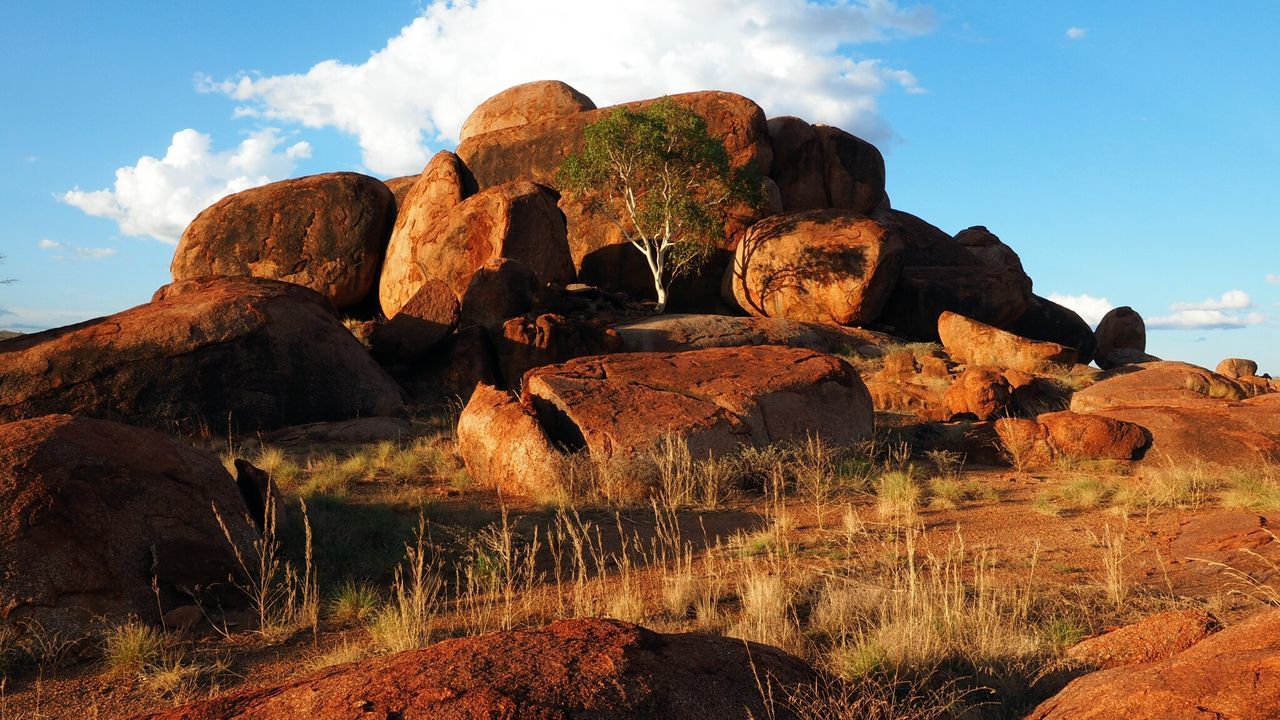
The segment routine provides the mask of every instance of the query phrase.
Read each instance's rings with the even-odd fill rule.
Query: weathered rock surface
[[[886,326],[896,334],[909,339],[927,341],[938,341],[938,318],[943,312],[950,311],[998,328],[1009,328],[1027,309],[1031,301],[1031,284],[1026,275],[1005,264],[987,262],[946,233],[915,216],[899,211],[882,209],[873,215],[880,224],[893,229],[904,244],[904,264],[900,280],[879,319],[879,324]]]
[[[476,325],[498,331],[506,320],[530,312],[538,305],[543,286],[535,272],[522,262],[505,257],[487,261],[475,272],[462,297],[461,321],[467,325]]]
[[[755,224],[737,246],[728,278],[734,301],[751,315],[844,325],[864,325],[878,318],[900,275],[904,246],[895,234],[871,219],[845,210],[816,210],[771,216]]]
[[[880,151],[872,144],[838,128],[824,125],[815,125],[814,130],[822,146],[824,161],[826,191],[830,207],[850,210],[861,213],[869,213],[878,208],[889,206],[885,191],[885,165]]]
[[[1030,720],[1120,720],[1262,720],[1280,717],[1280,610],[1267,610],[1213,635],[1166,660],[1099,671],[1074,680],[1062,691],[1042,704],[1029,716]]]
[[[586,356],[621,352],[623,348],[622,338],[604,319],[546,313],[542,314],[529,314],[512,318],[502,325],[500,333],[493,337],[500,377],[506,387],[519,390],[523,376],[531,369]]]
[[[461,413],[457,427],[458,452],[464,460],[469,476],[486,486],[495,487],[505,494],[531,495],[537,497],[556,497],[563,492],[563,454],[553,446],[532,410],[521,403],[519,398],[506,391],[488,384],[478,384]]]
[[[526,83],[509,88],[485,100],[464,120],[459,137],[459,143],[480,134],[572,115],[580,112],[597,109],[595,105],[588,97],[561,81],[547,80]]]
[[[1008,330],[1016,335],[1033,340],[1055,343],[1076,350],[1078,358],[1077,362],[1087,364],[1093,359],[1096,349],[1096,342],[1093,330],[1075,311],[1034,294],[1026,311],[1009,326]]]
[[[765,346],[720,348],[674,353],[628,353],[580,358],[561,364],[534,368],[524,376],[521,404],[499,402],[491,392],[476,394],[464,415],[476,419],[459,425],[459,444],[472,478],[517,492],[533,471],[494,457],[492,436],[527,438],[518,441],[541,454],[548,445],[563,453],[586,449],[597,459],[644,449],[670,434],[684,439],[695,457],[729,453],[747,445],[760,446],[778,442],[801,441],[814,434],[836,444],[848,444],[869,436],[873,422],[870,396],[850,366],[838,358],[802,349]],[[530,420],[512,420],[518,411]],[[498,420],[512,429],[499,429]]]
[[[831,354],[854,354],[864,356],[879,356],[880,346],[894,342],[890,336],[864,329],[839,327],[824,323],[811,323],[779,318],[741,317],[716,315],[664,314],[623,322],[614,326],[622,338],[625,352],[676,352],[717,347],[772,345],[803,348]]]
[[[1129,461],[1141,458],[1152,441],[1142,426],[1111,418],[1062,411],[1042,414],[1034,420],[1027,419],[1005,418],[996,421],[995,428],[1004,446],[1027,467],[1038,467],[1047,465],[1057,458],[1084,460],[1104,460]]]
[[[395,200],[397,211],[402,207],[407,196],[419,179],[420,175],[406,175],[382,181],[392,193]]]
[[[582,149],[584,126],[603,118],[612,108],[603,108],[502,129],[470,137],[459,145],[457,152],[469,172],[469,180],[475,189],[480,190],[523,179],[555,188],[556,174],[564,158]],[[559,199],[567,223],[570,252],[581,281],[612,291],[623,291],[636,298],[654,297],[652,277],[643,256],[623,241],[617,229],[610,222],[589,212],[582,202],[566,196]],[[707,121],[709,134],[723,140],[735,169],[751,164],[762,174],[767,174],[773,161],[763,113],[756,104],[743,96],[719,92],[699,92],[671,96],[671,100],[689,108]],[[743,206],[729,207],[724,246],[700,272],[676,282],[672,288],[673,309],[686,302],[702,309],[719,303],[720,280],[731,258],[730,248],[742,237],[748,227],[765,215],[765,210]],[[636,109],[655,103],[653,99],[618,106]],[[531,264],[545,283],[557,280]]]
[[[218,459],[162,434],[107,421],[64,415],[49,415],[0,425],[0,578],[0,624],[39,623],[47,633],[60,633],[65,641],[79,638],[102,621],[119,622],[131,615],[158,624],[161,614],[192,600],[178,588],[227,588],[228,579],[237,571],[231,541],[248,550],[254,532],[246,517],[247,507]],[[217,507],[233,540],[226,539],[211,508]],[[161,595],[153,593],[153,579]]]
[[[1066,657],[1099,670],[1165,660],[1189,648],[1222,627],[1212,615],[1202,610],[1184,609],[1156,613],[1137,622],[1085,640],[1067,650]]]
[[[782,207],[785,213],[828,208],[832,206],[827,194],[826,179],[825,152],[822,140],[811,124],[797,117],[784,116],[768,119],[767,127],[773,153],[773,163],[771,176],[779,189]]]
[[[184,231],[171,264],[172,277],[178,281],[214,275],[249,276],[287,281],[314,289],[340,309],[363,301],[375,285],[395,213],[395,202],[391,191],[378,179],[354,173],[340,172],[286,180],[229,195],[200,213]]]
[[[414,362],[422,359],[457,327],[460,317],[460,306],[457,296],[443,281],[429,277],[393,317],[384,323],[375,325],[370,335],[370,341],[373,353],[380,358],[392,358],[406,362]]]
[[[321,295],[297,285],[253,278],[220,277],[179,282],[160,288],[151,302],[114,315],[6,341],[0,348],[0,422],[62,411],[168,429],[267,430],[301,423],[374,415],[395,415],[402,410],[401,390],[342,325]]]
[[[398,205],[398,211],[386,250],[378,285],[379,301],[384,314],[391,319],[412,296],[433,271],[422,264],[417,257],[419,246],[435,240],[447,215],[466,198],[462,176],[464,171],[458,158],[451,152],[441,151],[432,158]]]
[[[1131,356],[1112,358],[1113,353],[1120,351],[1133,351],[1137,353],[1146,353],[1146,335],[1145,324],[1141,316],[1129,306],[1123,306],[1111,310],[1104,315],[1095,331],[1097,346],[1095,356],[1097,364],[1105,370],[1135,361]]]
[[[1030,340],[952,312],[945,312],[938,318],[938,334],[944,347],[953,359],[964,364],[1016,369],[1029,373],[1043,373],[1057,366],[1070,366],[1076,363],[1076,352],[1072,349],[1053,343]]]
[[[611,619],[562,620],[539,630],[501,632],[443,641],[428,648],[339,666],[279,686],[241,692],[152,715],[150,720],[283,720],[287,718],[353,718],[362,717],[449,720],[568,720],[575,718],[649,719],[654,718],[721,718],[725,720],[775,717],[765,709],[764,694],[785,697],[784,687],[813,682],[816,675],[802,660],[771,647],[707,634],[662,634]]]
[[[946,391],[944,399],[949,420],[959,417],[966,416],[979,420],[990,420],[1006,415],[1012,398],[1012,389],[1008,381],[997,369],[973,366],[966,368]]]
[[[1218,365],[1215,371],[1219,374],[1229,378],[1248,378],[1257,376],[1258,366],[1255,361],[1241,358],[1229,358],[1221,361]]]

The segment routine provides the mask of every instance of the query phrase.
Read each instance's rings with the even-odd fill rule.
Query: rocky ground
[[[951,235],[889,204],[880,152],[847,132],[793,118],[766,119],[750,99],[715,91],[677,96],[724,145],[734,165],[758,169],[769,202],[731,209],[710,262],[672,287],[672,313],[654,315],[648,267],[589,206],[555,188],[557,167],[604,111],[562,82],[513,87],[476,109],[455,152],[438,153],[419,176],[385,181],[343,172],[275,183],[225,198],[192,221],[174,255],[173,280],[142,306],[73,326],[0,340],[0,718],[714,717],[769,718],[1270,718],[1280,715],[1280,577],[1274,525],[1280,498],[1280,385],[1247,359],[1229,358],[1212,370],[1147,355],[1143,318],[1120,307],[1093,329],[1070,310],[1038,296],[1013,249],[982,225]]]

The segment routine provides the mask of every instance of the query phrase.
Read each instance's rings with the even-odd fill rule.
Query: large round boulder
[[[463,185],[463,169],[457,156],[451,152],[441,151],[432,158],[399,203],[397,215],[387,247],[378,286],[379,300],[383,313],[389,318],[393,317],[427,279],[430,271],[419,262],[416,256],[419,246],[435,236],[448,213],[466,197]]]
[[[217,277],[177,282],[159,289],[151,302],[113,315],[5,341],[0,347],[0,422],[53,413],[74,413],[171,430],[248,432],[310,422],[374,415],[395,415],[403,410],[401,391],[339,320],[331,306],[316,292],[294,284],[246,277]]]
[[[901,273],[903,245],[895,233],[867,217],[843,210],[813,210],[772,216],[755,224],[737,247],[728,277],[734,301],[751,315],[842,325],[864,325],[878,318]]]
[[[1141,316],[1129,306],[1123,306],[1111,310],[1104,315],[1095,331],[1097,343],[1095,356],[1098,366],[1107,369],[1127,363],[1121,358],[1111,358],[1119,351],[1132,351],[1144,355],[1146,348],[1146,333],[1145,324]]]
[[[657,101],[648,100],[550,118],[469,137],[459,145],[456,152],[466,166],[472,186],[478,191],[521,179],[556,188],[557,174],[564,158],[583,149],[585,126],[600,120],[617,107],[639,110]],[[567,225],[570,254],[582,282],[641,298],[654,298],[653,280],[644,257],[623,240],[619,230],[606,218],[590,210],[584,201],[568,194],[559,199]],[[760,175],[768,175],[773,160],[763,111],[752,100],[727,92],[696,92],[670,96],[670,100],[703,117],[709,133],[724,143],[734,169],[752,165]],[[725,235],[719,249],[702,269],[672,284],[670,309],[693,307],[703,310],[719,305],[720,280],[731,259],[731,248],[767,210],[740,203],[726,209]],[[551,283],[555,279],[539,272],[543,280]]]
[[[894,230],[905,246],[902,275],[879,319],[879,324],[888,327],[894,334],[913,340],[938,341],[938,318],[944,312],[950,311],[998,328],[1008,328],[1026,311],[1031,301],[1031,282],[1021,270],[1006,262],[990,262],[938,228],[917,217],[901,211],[880,209],[873,215],[879,223]]]
[[[964,417],[985,421],[1006,415],[1012,399],[1012,389],[1009,382],[997,369],[975,366],[966,368],[947,389],[944,398],[948,420]]]
[[[773,167],[770,175],[779,190],[783,211],[790,212],[829,208],[831,204],[827,195],[824,145],[813,125],[797,117],[785,116],[768,119],[767,126],[773,152]]]
[[[1267,610],[1211,636],[1165,660],[1098,671],[1073,680],[1065,689],[1036,708],[1028,720],[1209,720],[1269,720],[1280,716],[1280,610]]]
[[[1075,350],[1057,344],[1026,339],[975,320],[950,312],[943,312],[938,320],[938,334],[945,349],[955,360],[967,365],[989,366],[1023,371],[1029,373],[1043,373],[1053,368],[1074,365],[1077,358]]]
[[[393,193],[380,180],[360,174],[343,171],[277,182],[230,195],[201,212],[184,231],[171,264],[172,277],[178,281],[213,275],[248,276],[281,280],[309,287],[325,296],[335,307],[342,308],[362,302],[374,288],[396,210]]]
[[[133,616],[158,625],[162,613],[194,600],[188,593],[220,587],[230,591],[229,579],[240,575],[233,549],[248,550],[255,534],[236,484],[216,458],[162,434],[113,422],[66,415],[49,415],[0,425],[0,577],[0,626],[21,627],[34,623],[71,641],[106,623],[117,622]],[[227,529],[220,528],[215,509]]]
[[[1244,378],[1251,378],[1257,376],[1258,366],[1256,362],[1252,360],[1239,358],[1229,358],[1221,361],[1216,368],[1216,372],[1221,375],[1231,378],[1239,379]]]
[[[561,81],[547,80],[526,83],[509,88],[485,100],[464,120],[459,137],[459,142],[463,142],[472,136],[516,126],[525,125],[596,109],[595,105],[588,97]]]
[[[885,188],[885,165],[881,153],[874,145],[839,128],[823,125],[815,125],[814,130],[821,144],[823,152],[826,191],[830,207],[847,209],[862,213],[869,213],[878,208],[889,206]]]
[[[772,647],[708,634],[662,634],[613,619],[562,620],[540,629],[500,632],[442,641],[428,648],[338,666],[273,687],[257,688],[157,713],[149,720],[283,720],[287,718],[431,718],[435,720],[567,720],[571,718],[612,718],[623,720],[662,718],[712,718],[731,720],[768,717],[788,720],[794,716],[768,702],[766,698],[786,697],[789,689],[816,682],[815,673],[803,660]]]
[[[500,258],[520,260],[544,281],[565,284],[574,281],[574,271],[566,243],[564,218],[556,204],[556,195],[547,188],[531,182],[517,181],[488,188],[454,206],[434,223],[406,237],[397,234],[394,244],[406,243],[411,247],[407,263],[384,272],[383,310],[391,318],[407,298],[396,289],[416,289],[411,279],[419,276],[439,278],[459,297],[466,292],[474,274],[488,261]]]

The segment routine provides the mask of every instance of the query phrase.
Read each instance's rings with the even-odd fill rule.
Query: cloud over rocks
[[[1269,317],[1259,312],[1242,312],[1256,308],[1255,304],[1247,293],[1241,290],[1234,289],[1224,293],[1220,298],[1193,302],[1173,303],[1170,307],[1171,315],[1147,319],[1146,326],[1155,329],[1187,330],[1222,329],[1237,329],[1266,323]]]
[[[1086,294],[1072,295],[1057,293],[1052,293],[1047,297],[1051,301],[1075,311],[1091,327],[1095,328],[1107,312],[1117,307],[1107,299],[1095,297]]]
[[[924,6],[901,7],[891,0],[705,0],[654,0],[638,3],[560,0],[532,3],[522,0],[433,0],[421,14],[361,65],[327,60],[300,74],[199,80],[198,87],[205,92],[221,92],[242,103],[236,114],[299,123],[308,127],[334,127],[359,139],[365,165],[374,172],[391,175],[420,171],[433,149],[455,142],[463,120],[478,103],[506,87],[533,80],[560,78],[587,94],[600,106],[646,97],[693,90],[716,89],[739,92],[759,102],[770,115],[795,114],[815,122],[835,124],[875,140],[886,140],[890,133],[877,111],[877,96],[896,86],[908,92],[922,91],[911,72],[886,66],[877,59],[852,56],[851,46],[926,33],[935,25],[932,11]]]
[[[112,188],[85,192],[77,187],[56,197],[88,214],[114,220],[123,234],[133,236],[149,236],[168,243],[176,243],[188,223],[202,210],[226,195],[287,177],[293,172],[297,161],[310,156],[311,146],[303,140],[282,148],[287,139],[276,128],[265,128],[252,133],[236,147],[220,151],[214,150],[212,138],[191,128],[175,133],[163,158],[143,156],[133,166],[118,168]]]

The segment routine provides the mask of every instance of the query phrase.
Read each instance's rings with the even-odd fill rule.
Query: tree
[[[665,310],[671,281],[701,265],[716,247],[716,240],[722,239],[726,208],[737,202],[758,205],[762,188],[753,166],[734,170],[723,142],[708,133],[705,119],[666,97],[638,111],[621,107],[585,127],[583,150],[566,158],[559,169],[559,189],[584,200],[588,212],[602,216],[620,230],[622,237],[644,255],[653,278],[659,314]]]

